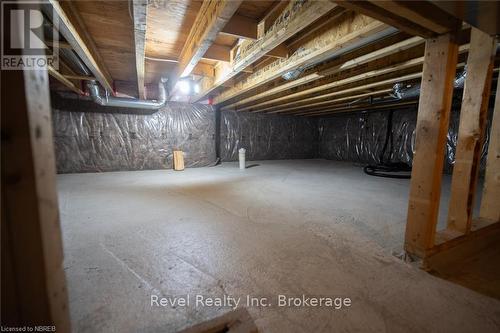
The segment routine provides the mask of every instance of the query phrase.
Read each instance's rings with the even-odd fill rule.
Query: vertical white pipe
[[[245,156],[246,150],[244,148],[240,148],[239,151],[239,166],[240,170],[244,170],[245,168]]]

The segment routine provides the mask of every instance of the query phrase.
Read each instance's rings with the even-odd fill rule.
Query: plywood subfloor
[[[274,299],[279,294],[290,296],[312,295],[351,297],[353,306],[340,310],[328,308],[250,307],[248,311],[262,332],[498,332],[500,328],[500,301],[438,278],[399,261],[390,252],[401,250],[408,195],[408,180],[383,179],[364,175],[361,168],[349,164],[320,160],[297,160],[293,161],[259,161],[257,166],[240,172],[235,162],[209,168],[187,169],[183,172],[155,171],[60,175],[58,180],[65,253],[65,269],[68,280],[73,329],[78,332],[172,332],[220,315],[231,309],[222,307],[169,306],[162,308],[150,307],[150,295],[254,296]]]

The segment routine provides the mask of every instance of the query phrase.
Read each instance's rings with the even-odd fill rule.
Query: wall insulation
[[[304,159],[317,157],[318,145],[317,119],[300,117],[271,115],[266,115],[255,113],[243,112],[225,111],[221,113],[221,161],[234,161],[238,159],[238,148],[246,148],[246,160],[287,159]]]
[[[172,153],[176,148],[184,151],[186,167],[208,166],[216,163],[216,134],[217,132],[221,161],[237,161],[239,148],[246,148],[247,160],[323,158],[357,163],[363,165],[380,163],[390,117],[390,111],[372,111],[357,113],[347,113],[331,117],[313,118],[228,111],[220,112],[220,136],[216,126],[216,114],[211,106],[171,102],[158,112],[149,114],[129,114],[135,111],[99,106],[87,100],[53,98],[53,115],[57,168],[59,173],[155,169],[172,168]],[[412,165],[417,107],[392,110],[392,118],[387,147],[383,158],[385,162],[402,162]],[[460,103],[453,107],[447,139],[444,171],[450,173],[455,159]],[[482,170],[484,166],[488,137],[482,153]]]
[[[185,165],[189,167],[206,166],[216,163],[215,145],[215,121],[214,112],[211,106],[204,105],[170,102],[162,109],[149,115],[118,113],[124,111],[133,112],[138,110],[126,110],[100,106],[86,100],[57,98],[52,96],[53,118],[57,169],[59,173],[115,171],[122,170],[166,169],[172,168],[172,151],[178,149],[184,152]],[[95,112],[82,112],[91,110]]]
[[[372,111],[357,113],[347,113],[336,116],[320,118],[318,122],[319,138],[319,157],[327,159],[355,162],[361,164],[377,164],[381,162],[381,155],[385,142],[390,111]],[[417,115],[417,107],[393,110],[392,127],[388,138],[393,140],[391,145],[390,140],[384,155],[384,162],[402,162],[412,165],[415,140],[415,131]],[[455,158],[455,152],[458,138],[459,116],[460,105],[454,105],[451,114],[444,159],[444,169],[445,173],[451,173]],[[492,111],[490,110],[487,135],[482,151],[481,169],[484,170],[487,150],[487,144],[489,140],[489,129]]]

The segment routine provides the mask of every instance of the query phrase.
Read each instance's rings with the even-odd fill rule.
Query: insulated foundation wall
[[[238,151],[241,147],[246,149],[246,160],[293,159],[305,159],[317,157],[318,149],[318,140],[317,119],[301,117],[269,115],[245,112],[225,111],[221,113],[221,129],[220,148],[222,161],[234,161],[238,159]]]
[[[100,106],[90,101],[74,99],[64,99],[52,97],[57,171],[61,173],[157,169],[171,169],[173,150],[183,150],[185,165],[189,167],[207,166],[216,162],[215,144],[215,115],[211,106],[185,103],[170,102],[162,109],[149,115],[137,114],[126,114],[118,112],[138,112],[132,109],[127,110]]]
[[[392,110],[392,119],[385,153],[382,158],[390,117],[390,111],[370,111],[358,113],[347,113],[336,116],[325,117],[318,119],[319,145],[319,157],[332,160],[347,161],[363,164],[377,164],[381,162],[402,162],[412,165],[415,140],[415,131],[417,116],[417,106],[408,108]],[[451,173],[455,159],[455,152],[458,138],[459,116],[460,105],[453,105],[444,156],[444,169],[445,173]],[[481,169],[484,170],[489,137],[488,134],[482,152]],[[490,110],[490,119],[493,110]]]

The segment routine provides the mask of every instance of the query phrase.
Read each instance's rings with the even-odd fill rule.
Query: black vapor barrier
[[[344,161],[349,161],[361,164],[380,164],[386,141],[388,123],[390,111],[372,111],[370,112],[344,114],[336,116],[320,118],[318,123],[319,133],[319,156],[323,158]],[[415,138],[415,131],[417,115],[417,107],[392,110],[392,128],[389,134],[383,162],[402,162],[412,166]],[[458,136],[457,135],[459,124],[459,105],[454,107],[451,114],[444,159],[444,169],[445,173],[451,173],[455,158],[455,153]],[[481,170],[484,170],[489,135],[485,141],[482,151]],[[488,134],[491,118],[491,109],[488,124]]]
[[[241,147],[246,149],[246,160],[287,159],[300,159],[313,158],[317,157],[318,138],[317,125],[317,119],[289,116],[267,115],[245,112],[223,111],[221,114],[221,161],[233,161],[238,160],[238,151]]]
[[[146,115],[140,114],[120,114],[120,109],[99,106],[90,101],[53,98],[53,121],[57,169],[59,173],[92,172],[127,170],[162,169],[172,168],[172,160],[173,150],[183,150],[186,167],[208,166],[216,162],[215,145],[215,116],[212,106],[171,102],[157,112]],[[89,110],[98,112],[80,112]]]

